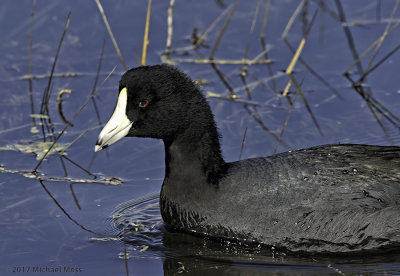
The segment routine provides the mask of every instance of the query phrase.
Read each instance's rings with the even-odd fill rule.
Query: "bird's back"
[[[270,157],[250,159],[229,163],[228,173],[220,182],[215,198],[210,198],[208,204],[209,208],[204,214],[205,220],[202,225],[208,224],[208,232],[215,236],[230,236],[235,239],[255,240],[255,242],[288,249],[293,251],[330,252],[346,252],[364,249],[376,249],[400,243],[400,147],[389,147],[358,145],[328,145],[278,154]]]

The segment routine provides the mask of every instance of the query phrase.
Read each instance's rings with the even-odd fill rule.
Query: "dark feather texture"
[[[186,75],[174,68],[166,65],[135,68],[127,72],[121,79],[120,88],[127,87],[128,95],[127,116],[134,125],[127,136],[149,137],[162,139],[165,145],[166,173],[160,196],[161,213],[165,223],[177,230],[226,239],[258,243],[298,252],[339,253],[400,247],[400,148],[363,145],[328,145],[278,154],[270,157],[249,159],[225,164],[220,151],[219,136],[210,107],[196,85]],[[144,99],[150,101],[146,108],[138,108],[138,102]]]

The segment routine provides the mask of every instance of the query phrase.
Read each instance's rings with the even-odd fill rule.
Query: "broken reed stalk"
[[[58,141],[61,136],[62,136],[65,131],[69,126],[70,125],[66,125],[64,128],[55,139],[52,144],[49,148],[45,153],[41,159],[35,167],[32,172],[32,173],[36,175],[37,169],[39,168],[43,161],[51,151],[52,149]],[[70,121],[72,122],[74,118]]]
[[[102,128],[103,126],[101,119],[100,113],[98,109],[96,98],[96,92],[98,80],[100,75],[100,71],[101,69],[105,46],[105,40],[103,40],[103,43],[100,56],[100,60],[97,69],[96,75],[91,94],[92,102],[95,111],[99,126]],[[94,161],[95,157],[95,151],[92,155],[91,161],[89,162],[88,169],[89,171],[91,168],[91,166]],[[105,152],[106,152],[107,158],[109,157],[109,152],[107,148]],[[116,65],[112,71],[113,73],[114,69],[115,71]],[[100,85],[102,86],[105,80],[104,80],[102,84]]]
[[[107,81],[109,77],[113,75],[117,67],[117,65],[115,65],[112,70],[108,73],[106,77],[102,82],[100,85],[100,87],[102,87],[106,81]]]
[[[317,13],[317,11],[315,11],[311,21],[307,28],[305,33],[299,44],[298,48],[297,49],[293,56],[293,57],[286,70],[286,74],[290,76],[292,75],[293,71],[294,68],[298,60],[306,42],[308,35],[312,27],[316,17]],[[284,90],[283,95],[283,96],[287,96],[292,83],[292,78],[290,78]]]
[[[361,54],[357,60],[356,60],[345,70],[345,74],[350,72],[351,69],[358,63],[360,63],[363,58],[379,43],[380,39],[379,37],[377,40],[376,40]],[[400,27],[400,21],[399,21],[389,29],[388,34],[389,34],[395,30],[399,25]]]
[[[344,30],[347,41],[354,60],[358,60],[359,58],[358,52],[357,52],[353,38],[350,30],[349,27],[342,24],[343,30]],[[340,0],[335,0],[336,7],[338,12],[339,20],[341,23],[345,23],[347,21],[346,20],[343,8],[340,2]],[[361,63],[356,64],[359,75],[361,76],[363,72],[363,69]]]
[[[228,26],[231,19],[240,1],[241,0],[236,0],[234,5],[232,7],[231,11],[228,16],[224,23],[224,24],[220,31],[211,51],[210,55],[208,60],[213,60],[214,58],[215,53],[217,49],[225,31]],[[215,63],[210,63],[210,64],[222,82],[228,90],[231,93],[232,97],[237,97],[236,96],[232,87],[228,82],[225,77],[219,69],[217,68]]]
[[[247,83],[247,85],[250,89],[250,85],[254,86],[252,87],[254,88],[260,85],[264,86],[266,88],[270,91],[274,93],[275,94],[279,94],[281,93],[277,91],[272,87],[270,86],[266,80],[267,79],[260,79],[256,77],[256,76],[251,73],[248,73],[249,77],[253,78],[251,79],[253,80],[249,83]],[[275,76],[268,76],[268,79],[271,80],[275,81]]]
[[[99,77],[102,64],[102,58],[104,54],[105,42],[105,40],[103,40],[103,42],[100,56],[100,60],[98,64],[95,80],[93,86],[91,93],[92,102],[96,115],[99,124],[102,128],[102,124],[100,114],[98,109],[96,100],[95,95],[96,90]]]
[[[359,82],[363,82],[366,77],[383,63],[391,56],[400,49],[400,44],[399,44],[385,56],[380,60],[373,66],[364,72],[358,81]]]
[[[144,66],[146,65],[147,51],[148,46],[149,42],[148,38],[150,21],[151,11],[151,6],[152,0],[148,0],[148,7],[147,11],[145,29],[143,42],[142,53],[141,65]]]
[[[248,128],[246,127],[244,132],[242,141],[241,146],[239,157],[238,161],[239,160],[241,160],[242,155],[244,148],[246,138],[247,130]]]
[[[300,57],[299,56],[299,61],[312,75],[329,89],[336,96],[340,99],[344,99],[343,98],[339,93],[335,87],[334,87],[320,75],[306,62]],[[295,51],[292,47],[287,40],[284,40],[286,44],[290,51],[294,53]]]
[[[305,106],[313,121],[315,125],[321,136],[323,136],[323,133],[319,125],[317,120],[312,111],[304,94],[301,90],[300,86],[297,82],[293,75],[292,74],[288,76],[290,76],[291,80],[295,87],[297,92],[301,97]]]
[[[250,109],[248,105],[245,104],[244,107],[245,109],[252,118],[259,124],[262,129],[270,135],[277,141],[278,141],[279,137],[268,128],[264,123],[257,109],[254,109],[254,112]],[[282,142],[280,143],[286,146],[288,146]]]
[[[263,45],[262,45],[263,50],[266,51],[265,35],[267,23],[268,13],[270,6],[271,0],[267,0],[265,4],[265,6],[263,16],[260,33],[260,38]]]
[[[48,115],[48,102],[50,98],[51,93],[51,89],[52,78],[58,58],[65,35],[69,25],[71,12],[69,12],[67,16],[67,18],[62,35],[59,42],[56,53],[55,58],[52,65],[51,72],[49,77],[47,86],[43,94],[43,96],[40,113]]]
[[[35,14],[36,0],[33,0],[30,29],[29,38],[28,62],[28,74],[32,76],[32,56],[33,36],[33,31]],[[33,89],[33,83],[32,79],[28,79],[29,93],[30,100],[31,114],[35,114],[34,108]],[[31,118],[34,125],[36,125],[36,121],[35,118]]]
[[[194,46],[195,48],[199,46],[203,43],[204,40],[207,36],[215,27],[219,22],[225,15],[229,10],[229,7],[228,7],[219,15],[207,29],[205,32],[203,32],[197,40]]]
[[[362,98],[367,104],[372,114],[383,131],[388,138],[387,132],[384,126],[377,115],[375,111],[376,111],[385,118],[392,124],[396,127],[400,128],[399,124],[395,122],[399,122],[400,120],[389,110],[384,106],[377,101],[370,93],[364,90],[369,88],[363,88],[362,83],[368,75],[384,62],[388,58],[400,48],[400,44],[396,47],[384,57],[373,66],[364,72],[361,65],[361,60],[364,56],[367,53],[377,45],[381,43],[383,37],[398,27],[398,24],[389,27],[389,24],[385,29],[384,34],[371,45],[367,50],[363,52],[362,56],[359,56],[355,49],[354,42],[349,27],[344,24],[342,24],[346,36],[348,41],[349,47],[353,55],[355,61],[351,65],[344,73],[345,77],[352,83],[352,86],[355,90]],[[346,21],[343,9],[339,0],[335,0],[341,23],[347,22]],[[349,70],[356,65],[357,67],[358,73],[360,77],[358,81],[353,81],[350,76]],[[398,2],[397,0],[395,7],[397,9]],[[389,22],[393,21],[391,19]]]
[[[173,9],[175,2],[175,0],[170,0],[170,3],[168,9],[168,13],[167,24],[168,26],[167,31],[167,35],[166,48],[164,54],[169,58],[171,50],[172,37],[173,33]]]
[[[245,51],[244,50],[244,55],[243,59],[247,59],[250,46],[251,42],[251,39],[253,35],[256,23],[258,17],[259,9],[261,4],[261,0],[258,0],[254,13],[253,18],[250,29],[248,40],[246,44]],[[244,64],[243,67],[245,66]]]
[[[286,117],[284,122],[276,144],[273,151],[273,154],[276,154],[279,146],[282,139],[290,118],[292,112],[294,108],[298,93],[297,94],[297,90],[296,92],[293,100],[293,104],[289,106],[289,109]]]
[[[57,101],[58,109],[60,117],[64,124],[68,125],[72,127],[73,127],[73,124],[66,119],[63,113],[62,102],[62,95],[66,93],[69,94],[70,94],[72,90],[70,89],[61,89],[58,94],[57,97]]]
[[[262,22],[260,33],[260,38],[261,46],[263,50],[263,54],[265,59],[269,59],[269,56],[267,46],[265,39],[265,35],[267,23],[268,14],[271,2],[271,0],[267,0],[265,4],[265,5]],[[274,75],[271,64],[267,64],[267,67],[268,73],[270,77]],[[275,79],[272,79],[271,83],[272,87],[271,91],[277,92],[276,84]]]
[[[389,134],[382,122],[378,115],[375,111],[373,107],[373,105],[367,105],[374,118],[383,132],[386,137],[392,144],[393,146],[393,140],[391,139]],[[378,112],[380,111],[378,110],[377,110]]]
[[[258,16],[259,8],[262,0],[258,0],[257,4],[255,9],[253,18],[247,43],[245,49],[243,59],[247,59],[252,37],[254,32],[254,30]],[[251,100],[251,94],[250,90],[247,85],[246,77],[247,73],[247,66],[246,64],[242,64],[242,66],[240,76],[243,83],[249,100]]]
[[[123,236],[124,238],[123,242],[124,248],[124,264],[126,275],[127,276],[129,276],[129,274],[128,255],[126,243],[126,235],[127,237],[126,233],[125,229],[126,229],[124,225],[124,232]]]
[[[303,49],[306,41],[306,37],[303,37],[291,61],[286,70],[286,74],[290,75],[291,74],[292,74],[295,64],[296,64]]]
[[[236,102],[238,103],[242,103],[253,106],[259,106],[263,105],[261,103],[249,100],[242,99],[236,96],[226,96],[222,95],[209,91],[207,91],[206,96],[210,98],[214,98],[219,99]]]
[[[70,183],[69,187],[75,203],[78,209],[81,210],[81,205],[80,207],[79,201],[77,197],[73,187],[74,183]]]
[[[36,175],[37,169],[39,168],[43,161],[47,156],[63,134],[70,125],[66,125],[56,138],[54,140],[52,144],[35,167],[32,172],[32,173]],[[92,98],[93,96],[91,93],[90,95],[83,105],[81,106],[79,110],[75,113],[70,122],[72,125],[72,122],[86,106]],[[103,62],[102,61],[103,56],[101,56],[100,59],[99,63]],[[103,50],[102,53],[103,55]],[[107,78],[109,77],[108,75]]]
[[[125,70],[128,70],[128,66],[127,66],[120,50],[113,34],[109,23],[104,11],[104,10],[100,2],[100,0],[95,0],[96,3],[103,20],[104,23],[111,39],[118,56]]]
[[[307,0],[302,0],[297,7],[293,13],[286,26],[282,34],[281,38],[284,40],[285,40],[287,36],[289,31],[291,28],[293,24],[295,19],[301,11],[302,8]]]
[[[64,153],[65,152],[75,143],[88,132],[94,129],[98,128],[99,127],[95,124],[82,131],[74,140],[66,145],[60,152]],[[86,171],[84,168],[83,170],[86,172]],[[88,173],[89,174],[93,175],[94,174]],[[64,156],[66,155],[61,155]]]
[[[50,78],[50,75],[53,78],[63,78],[78,77],[82,76],[89,75],[88,73],[67,72],[65,73],[55,73],[51,75],[49,74],[45,74],[29,75],[24,75],[16,79],[21,80],[29,80],[46,79]]]
[[[400,45],[397,46],[384,57],[373,66],[372,67],[372,63],[376,56],[383,43],[384,40],[389,33],[391,29],[391,24],[393,20],[394,15],[397,10],[400,3],[400,0],[397,0],[393,9],[392,12],[391,16],[387,25],[383,33],[379,38],[377,41],[375,49],[369,62],[365,71],[359,79],[358,82],[362,82],[367,76],[368,75],[378,67],[392,55],[400,48]],[[397,26],[398,24],[394,25]]]
[[[268,59],[269,60],[262,60],[254,59],[248,60],[250,59],[233,60],[229,60],[209,59],[189,59],[191,58],[184,59],[176,58],[172,60],[181,63],[187,63],[208,64],[215,64],[236,65],[246,65],[263,64],[267,64],[272,63],[272,60]]]
[[[380,22],[381,18],[381,0],[377,0],[379,1],[376,1],[376,21]]]
[[[65,163],[61,155],[60,154],[59,159],[60,160],[64,173],[64,177],[67,177],[68,176],[68,172],[66,167],[65,164]]]
[[[204,41],[207,36],[215,27],[229,11],[231,6],[232,6],[235,4],[231,4],[228,8],[224,9],[222,12],[212,23],[206,30],[206,31],[201,34],[193,43],[195,43],[193,45],[180,48],[175,48],[170,50],[170,54],[172,52],[177,52],[182,51],[184,52],[192,50],[197,48],[202,45]],[[168,57],[167,55],[167,59],[168,61]]]
[[[105,79],[104,79],[100,85],[101,88],[103,85],[114,72],[117,67],[117,64],[108,74]],[[96,155],[97,154],[93,153],[92,157],[88,165],[88,170],[90,170],[94,162]],[[108,149],[105,149],[106,155],[108,159],[109,157],[109,153]],[[102,125],[101,119],[99,122],[100,125]],[[93,97],[97,96],[93,92]],[[94,92],[96,91],[96,89],[93,91]],[[94,103],[96,103],[95,100]]]
[[[102,235],[100,234],[87,228],[81,224],[73,218],[71,216],[61,205],[50,192],[45,185],[44,186],[43,180],[39,179],[39,183],[40,183],[42,187],[50,197],[53,201],[59,208],[67,217],[70,220],[79,227],[84,230],[90,233],[97,235]]]
[[[49,112],[48,105],[52,90],[52,81],[55,68],[61,48],[63,42],[65,37],[66,32],[69,26],[71,12],[68,12],[67,19],[57,48],[55,57],[52,66],[47,86],[43,93],[41,106],[40,111],[40,115],[46,115],[49,117],[45,120],[42,116],[40,119],[41,123],[41,128],[44,142],[49,137],[51,141],[54,136],[54,127],[52,124]],[[46,129],[47,133],[51,133],[51,136],[46,135]]]
[[[89,171],[84,168],[76,162],[64,155],[65,156],[61,156],[65,159],[77,167],[85,172],[89,175],[95,177],[97,177]],[[83,134],[87,133],[85,131],[84,133],[80,135],[81,136],[77,138],[79,139]],[[75,140],[77,140],[76,138]]]
[[[345,76],[352,84],[352,86],[355,90],[362,98],[366,103],[373,116],[385,135],[388,139],[390,141],[392,140],[391,139],[386,129],[382,123],[378,114],[376,114],[375,110],[382,116],[388,120],[391,124],[399,129],[400,129],[400,125],[393,121],[394,118],[400,122],[398,118],[391,113],[387,108],[382,105],[374,98],[367,92],[364,91],[364,87],[362,85],[354,83],[354,81],[350,78],[349,74],[345,74]]]
[[[287,36],[293,24],[295,19],[298,15],[303,7],[304,4],[306,0],[303,0],[296,9],[289,20],[288,24],[286,26],[284,31],[281,36],[283,40],[289,49],[292,53],[295,53],[295,51],[287,39]],[[340,99],[342,99],[342,97],[334,87],[329,83],[321,76],[305,61],[300,57],[299,58],[299,62],[315,77],[330,90]],[[290,87],[290,85],[288,82],[289,86],[285,88],[285,91],[289,91]],[[337,19],[337,15],[330,13],[330,15]]]
[[[91,184],[114,185],[121,185],[122,181],[122,180],[114,177],[108,178],[107,178],[103,176],[99,176],[95,179],[83,179],[68,177],[67,176],[61,177],[48,177],[43,173],[39,174],[41,175],[36,175],[31,172],[33,171],[14,170],[8,169],[3,166],[0,163],[0,172],[2,173],[17,174],[24,177],[32,179],[33,178],[39,180],[53,182],[64,182],[82,183]]]
[[[377,100],[369,93],[365,91],[364,92],[364,87],[359,83],[352,80],[349,74],[345,74],[345,77],[351,82],[352,86],[355,90],[364,100],[367,104],[368,105],[373,107],[374,108],[391,123],[396,127],[400,129],[400,125],[395,122],[396,121],[400,123],[400,119],[396,116],[388,109]]]
[[[398,0],[397,0],[393,9],[392,8],[392,13],[390,18],[382,35],[379,39],[379,41],[371,57],[370,61],[369,61],[365,70],[368,71],[370,68],[372,64],[382,45],[384,40],[385,39],[387,35],[391,25],[394,18],[394,16],[398,8],[400,1]]]
[[[300,60],[300,55],[303,49],[308,36],[311,29],[314,23],[318,10],[316,10],[309,25],[308,25],[303,37],[296,51],[295,52],[293,57],[286,70],[286,73],[290,78],[284,90],[283,95],[287,97],[291,106],[293,104],[288,96],[289,90],[293,83],[297,92],[302,98],[306,108],[310,115],[317,129],[321,135],[323,135],[322,131],[306,99],[293,75],[293,70],[298,60]],[[302,1],[295,11],[286,27],[282,36],[283,40],[287,42],[287,44],[291,49],[290,44],[286,41],[286,37],[294,21],[294,19],[299,13],[304,4],[304,1]],[[274,153],[275,153],[279,144],[274,148]]]
[[[228,17],[225,22],[220,32],[219,33],[217,38],[211,51],[209,58],[209,60],[213,60],[214,58],[215,53],[218,47],[223,35],[224,35],[225,31],[228,26],[231,19],[240,1],[241,0],[236,0],[232,8],[230,13],[229,13]]]

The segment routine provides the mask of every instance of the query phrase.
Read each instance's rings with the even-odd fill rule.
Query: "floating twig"
[[[66,119],[63,113],[62,104],[62,95],[66,93],[69,94],[71,93],[71,89],[61,89],[58,94],[57,99],[58,108],[59,114],[61,119],[65,124],[70,126],[73,127],[73,124]]]
[[[33,173],[32,171],[14,170],[5,168],[4,166],[0,164],[0,173],[3,173],[18,174],[22,176],[27,178],[40,180],[44,181],[59,182],[67,182],[92,184],[115,185],[119,185],[122,184],[122,180],[118,178],[112,177],[108,178],[100,175],[93,179],[87,179],[81,178],[83,179],[68,177],[49,177],[42,173],[38,174]]]
[[[51,78],[57,78],[57,77],[61,78],[78,77],[90,74],[86,73],[68,72],[64,73],[60,73],[46,74],[30,75],[32,74],[27,75],[23,75],[17,79],[24,80],[44,79]]]
[[[214,64],[235,65],[246,65],[263,64],[267,64],[272,63],[272,60],[267,59],[267,60],[250,59],[232,60],[228,60],[208,59],[192,59],[188,58],[186,59],[177,58],[173,59],[173,61],[181,63],[187,63],[208,64]]]

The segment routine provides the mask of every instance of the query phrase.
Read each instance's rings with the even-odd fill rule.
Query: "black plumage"
[[[166,170],[160,196],[160,210],[165,223],[176,230],[219,238],[267,245],[298,252],[338,253],[391,248],[397,248],[400,244],[400,147],[360,145],[326,145],[283,153],[267,157],[248,159],[230,163],[224,162],[220,149],[219,136],[210,107],[198,88],[188,76],[173,67],[165,65],[157,65],[134,68],[125,73],[120,82],[120,90],[127,88],[126,116],[132,124],[127,136],[159,138],[164,141]],[[108,146],[102,136],[97,144],[102,148]],[[148,101],[148,105],[141,107],[142,101]]]

